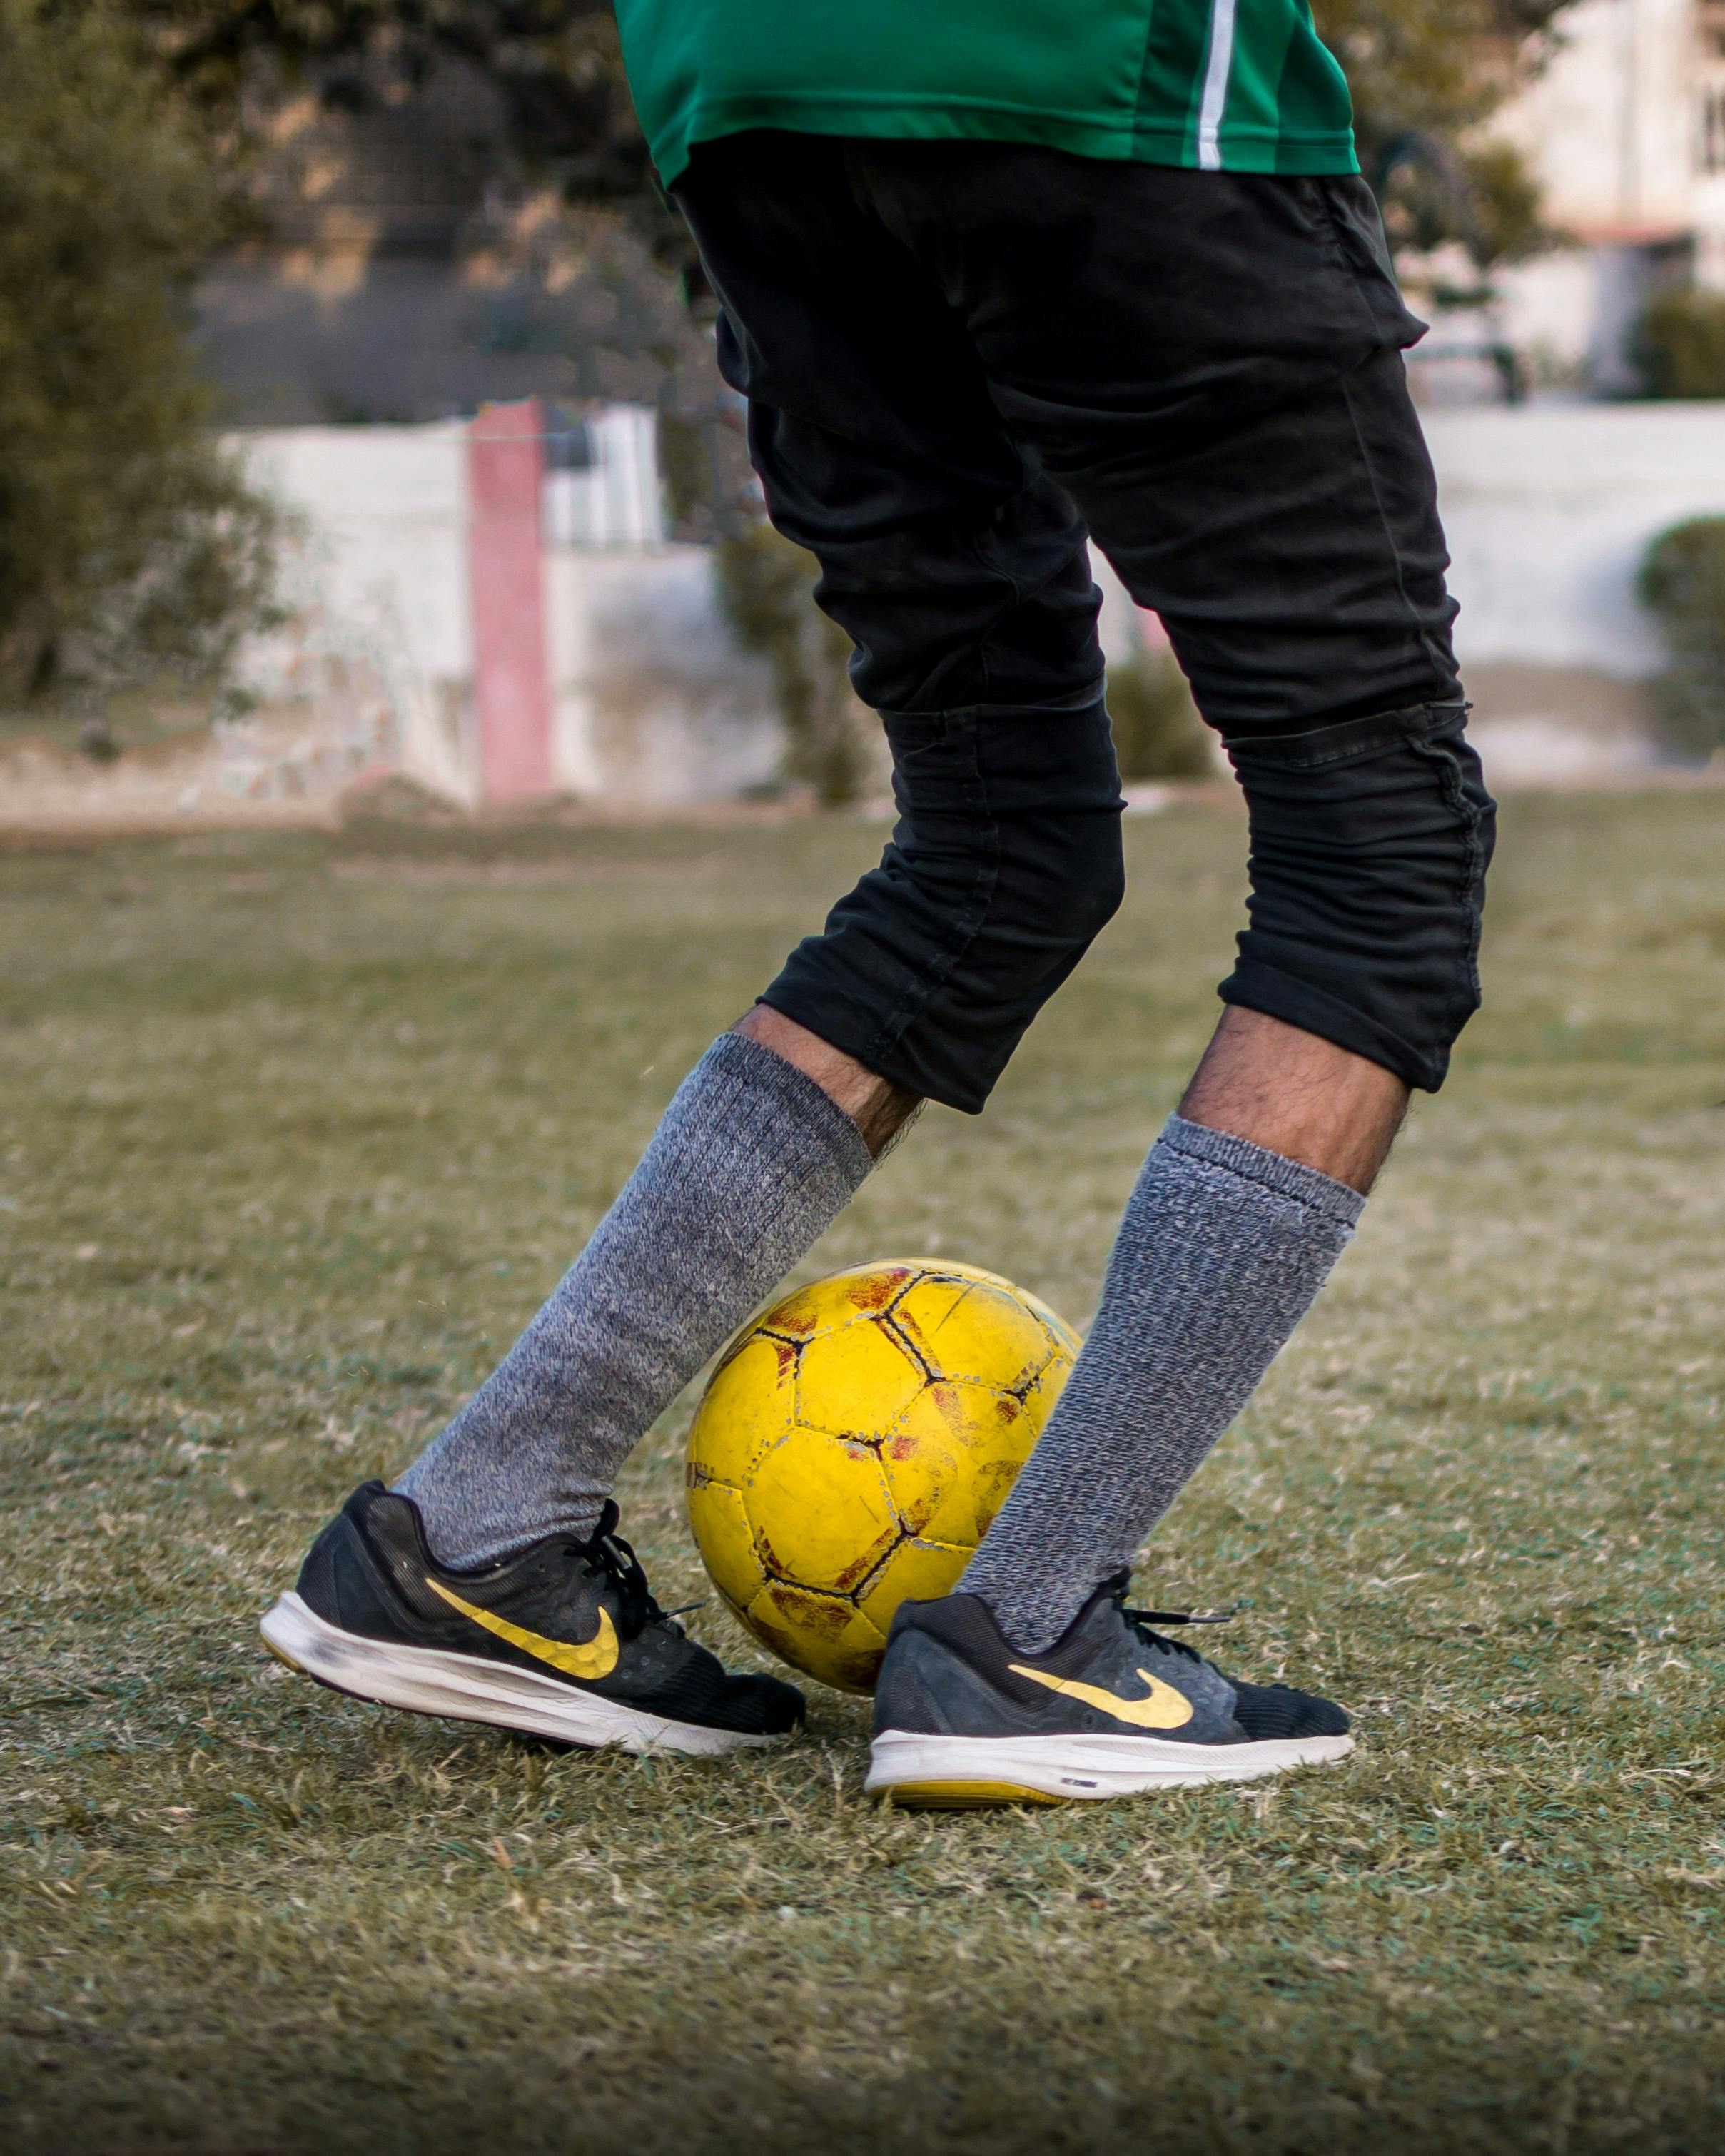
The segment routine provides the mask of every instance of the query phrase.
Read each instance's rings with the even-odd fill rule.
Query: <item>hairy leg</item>
[[[766,1004],[757,1003],[732,1029],[761,1044],[809,1077],[855,1123],[872,1154],[878,1158],[922,1103],[919,1096],[883,1078],[803,1025]]]
[[[1184,1120],[1238,1137],[1312,1168],[1364,1194],[1373,1187],[1405,1115],[1411,1090],[1402,1079],[1377,1063],[1296,1026],[1247,1007],[1229,1006],[1178,1106]]]

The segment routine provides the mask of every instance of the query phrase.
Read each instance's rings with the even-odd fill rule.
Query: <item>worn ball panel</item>
[[[1001,1390],[1012,1391],[1032,1382],[1059,1350],[1049,1327],[1011,1291],[990,1283],[957,1277],[926,1276],[914,1282],[892,1306],[891,1324],[905,1334],[933,1376],[964,1378],[985,1373]]]
[[[885,1639],[898,1607],[906,1600],[935,1599],[953,1591],[973,1552],[970,1548],[920,1540],[901,1541],[856,1598],[856,1606]],[[870,1671],[870,1686],[875,1672]]]
[[[1062,1350],[1040,1376],[1020,1396],[1028,1416],[1033,1422],[1036,1434],[1040,1435],[1070,1375],[1081,1342],[1068,1352]]]
[[[762,1568],[769,1576],[824,1592],[849,1595],[874,1570],[901,1532],[878,1456],[871,1449],[823,1433],[794,1430],[757,1467],[743,1495],[743,1504]]]
[[[951,1260],[932,1259],[904,1261],[906,1270],[934,1281],[956,1280],[998,1290],[1034,1316],[1049,1331],[1058,1345],[1075,1357],[1081,1346],[1081,1337],[1065,1321],[1041,1299],[997,1273]]]
[[[870,1690],[894,1613],[903,1600],[948,1593],[1006,1496],[1069,1371],[1078,1342],[1060,1319],[996,1275],[932,1259],[853,1268],[787,1296],[742,1331],[721,1360],[691,1430],[685,1477],[691,1526],[718,1592],[757,1638],[794,1667],[841,1689]]]
[[[871,1691],[885,1648],[885,1632],[850,1599],[827,1596],[786,1582],[770,1581],[742,1615],[755,1635],[791,1666],[839,1690]]]
[[[1040,1423],[1015,1396],[986,1383],[942,1379],[928,1384],[895,1424],[880,1450],[883,1473],[906,1533],[973,1548],[983,1537],[1033,1445]]]
[[[812,1341],[800,1353],[795,1382],[795,1419],[804,1426],[836,1436],[878,1440],[910,1406],[927,1382],[924,1368],[888,1322],[860,1317]]]
[[[877,1315],[887,1308],[916,1276],[919,1269],[914,1263],[901,1262],[885,1265],[856,1267],[839,1272],[792,1292],[762,1315],[752,1329],[768,1329],[803,1343],[859,1317]]]
[[[734,1347],[715,1372],[690,1435],[687,1465],[711,1479],[741,1486],[760,1459],[778,1442],[794,1419],[797,1348],[787,1341],[755,1332]]]
[[[747,1608],[763,1584],[765,1575],[757,1554],[742,1491],[709,1479],[692,1462],[685,1467],[686,1501],[692,1529],[707,1571],[720,1594],[738,1612]]]
[[[1081,1335],[1053,1310],[1036,1298],[1026,1296],[1026,1301],[1048,1327],[1062,1356],[1068,1364],[1080,1354],[1083,1342]]]

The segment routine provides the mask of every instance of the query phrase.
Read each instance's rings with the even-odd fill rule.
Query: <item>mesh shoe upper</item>
[[[1073,1733],[1147,1734],[1204,1747],[1347,1732],[1349,1717],[1336,1703],[1286,1687],[1236,1684],[1185,1642],[1164,1638],[1151,1625],[1187,1620],[1128,1610],[1123,1604],[1128,1578],[1124,1572],[1100,1586],[1060,1640],[1035,1656],[1014,1649],[980,1597],[962,1594],[901,1606],[895,1620],[875,1694],[875,1730],[988,1738]]]
[[[1346,1734],[1350,1726],[1348,1713],[1335,1702],[1281,1684],[1266,1687],[1235,1681],[1235,1717],[1248,1740],[1255,1741]]]
[[[783,1733],[803,1718],[803,1697],[792,1686],[765,1676],[732,1674],[659,1609],[635,1553],[616,1536],[617,1509],[610,1503],[589,1542],[553,1536],[502,1563],[468,1572],[442,1567],[429,1553],[416,1505],[375,1481],[358,1489],[313,1544],[298,1578],[299,1596],[324,1621],[362,1637],[506,1662],[671,1720],[762,1735]]]

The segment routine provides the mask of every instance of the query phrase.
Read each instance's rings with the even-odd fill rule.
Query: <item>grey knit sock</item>
[[[855,1125],[817,1084],[770,1050],[742,1034],[726,1034],[711,1047],[675,1096],[642,1161],[577,1260],[496,1371],[394,1486],[420,1506],[432,1549],[448,1565],[490,1562],[552,1532],[590,1535],[621,1461],[707,1359],[811,1246],[864,1180],[874,1162]]]
[[[1125,1211],[1096,1318],[1057,1405],[1008,1499],[963,1576],[959,1589],[985,1599],[1008,1637],[1026,1653],[1043,1650],[1060,1636],[1101,1579],[1127,1563],[1246,1400],[1313,1300],[1352,1234],[1364,1200],[1348,1186],[1274,1152],[1173,1116],[1150,1153]]]

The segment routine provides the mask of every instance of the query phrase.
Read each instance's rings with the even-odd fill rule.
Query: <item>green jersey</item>
[[[624,58],[638,110],[664,181],[675,182],[695,142],[752,128],[867,137],[1004,140],[1035,143],[1093,157],[1273,174],[1355,172],[1349,94],[1339,66],[1316,34],[1307,0],[616,0]]]

